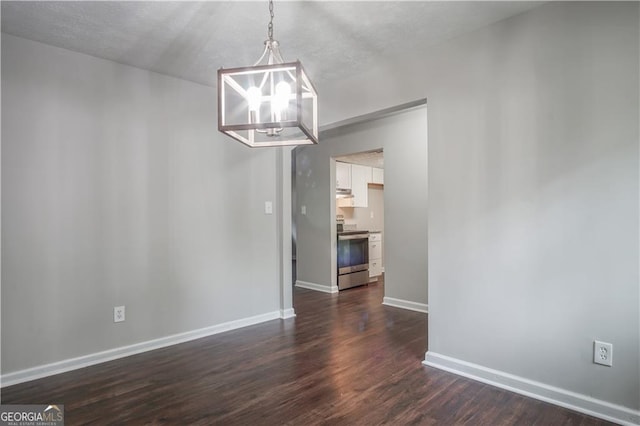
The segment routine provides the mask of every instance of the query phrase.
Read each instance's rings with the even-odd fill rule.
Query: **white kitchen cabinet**
[[[368,184],[371,180],[372,175],[371,168],[372,167],[353,164],[351,164],[351,189],[353,197],[353,207],[368,207]]]
[[[376,184],[384,184],[384,170],[380,168],[374,168],[376,167],[372,168],[372,178],[371,183]]]
[[[382,275],[383,270],[382,259],[382,234],[379,232],[372,232],[369,236],[369,278],[376,278]]]
[[[352,165],[348,163],[345,163],[336,161],[336,189],[352,189],[352,179],[351,175]]]

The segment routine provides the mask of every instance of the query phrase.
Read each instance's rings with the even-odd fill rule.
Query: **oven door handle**
[[[368,234],[357,234],[353,235],[350,235],[338,236],[338,240],[347,240],[364,239],[368,239]]]

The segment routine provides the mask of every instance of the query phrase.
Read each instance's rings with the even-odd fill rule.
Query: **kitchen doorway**
[[[337,256],[338,286],[339,290],[372,283],[383,282],[384,262],[384,158],[383,148],[334,157],[336,164],[336,176],[335,209],[338,244]],[[365,247],[361,256],[356,256],[360,262],[364,259],[365,265],[351,265],[351,260],[343,249],[349,247],[348,242],[355,235],[363,235]],[[358,279],[350,279],[357,275]]]

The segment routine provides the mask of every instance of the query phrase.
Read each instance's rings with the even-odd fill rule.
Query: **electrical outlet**
[[[612,344],[598,341],[594,341],[594,363],[603,365],[611,367],[612,365]]]
[[[113,310],[114,316],[114,322],[121,322],[125,321],[125,306],[116,306],[118,307],[114,307],[114,312]]]

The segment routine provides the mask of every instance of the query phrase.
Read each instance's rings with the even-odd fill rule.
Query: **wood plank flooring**
[[[605,425],[610,423],[421,365],[427,343],[427,319],[425,314],[382,306],[383,283],[352,289],[333,295],[300,289],[294,290],[295,319],[273,321],[2,389],[2,403],[65,404],[66,425],[103,424],[131,425],[146,424],[195,425],[378,425]]]

